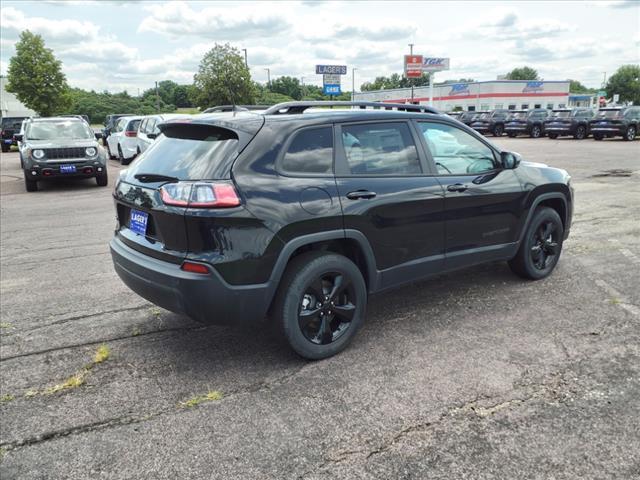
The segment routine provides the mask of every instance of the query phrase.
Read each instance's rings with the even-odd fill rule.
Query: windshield
[[[599,110],[598,113],[598,117],[605,118],[614,118],[618,116],[621,112],[620,110]]]
[[[517,113],[512,113],[509,118],[513,120],[523,119],[526,118],[526,112],[515,112]]]
[[[487,119],[491,117],[491,114],[489,113],[483,113],[478,117],[481,119]]]
[[[175,127],[176,131],[166,130],[132,165],[128,170],[131,176],[139,175],[175,177],[180,180],[200,180],[220,178],[228,172],[220,172],[228,162],[237,155],[238,140],[236,134],[230,130],[213,127],[200,127],[184,125]]]
[[[67,139],[94,139],[94,133],[84,121],[77,121],[61,120],[59,121],[37,122],[28,124],[25,135],[28,140],[44,140]]]
[[[556,118],[569,118],[571,113],[570,111],[556,111],[558,112],[553,112],[553,117]]]

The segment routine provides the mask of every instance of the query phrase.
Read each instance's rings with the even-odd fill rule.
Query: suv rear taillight
[[[125,136],[130,137],[137,137],[137,131],[125,131]]]
[[[224,182],[179,182],[164,185],[160,188],[161,198],[165,205],[195,208],[225,208],[240,206],[240,199],[235,189],[232,184]]]

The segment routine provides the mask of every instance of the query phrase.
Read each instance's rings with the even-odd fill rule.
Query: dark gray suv
[[[14,135],[20,143],[20,160],[24,175],[26,190],[30,192],[38,191],[38,181],[49,180],[62,177],[67,178],[90,178],[95,177],[99,187],[108,185],[107,166],[107,154],[96,140],[101,137],[101,133],[95,133],[85,121],[79,118],[49,117],[28,120],[24,128],[24,134]]]

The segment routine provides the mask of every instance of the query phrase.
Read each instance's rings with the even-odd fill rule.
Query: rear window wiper
[[[139,173],[134,175],[134,179],[135,178],[140,181],[145,183],[158,182],[171,182],[173,183],[181,181],[179,178],[160,174],[150,173]]]

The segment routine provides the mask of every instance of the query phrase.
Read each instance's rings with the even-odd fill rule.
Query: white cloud
[[[28,18],[22,11],[10,6],[2,7],[0,14],[0,24],[2,24],[3,37],[17,38],[20,32],[27,29],[34,33],[40,34],[52,43],[59,44],[59,43],[80,42],[98,38],[100,27],[94,23],[89,21],[82,21],[70,19],[53,21],[47,18],[30,16]]]
[[[289,29],[289,23],[280,15],[269,13],[274,10],[271,6],[267,9],[254,8],[242,3],[237,7],[207,7],[200,10],[194,10],[187,2],[175,1],[159,5],[145,7],[149,14],[138,27],[138,32],[152,32],[177,37],[187,35],[224,41],[242,39],[246,38],[248,32],[254,37],[268,37],[273,36]]]

